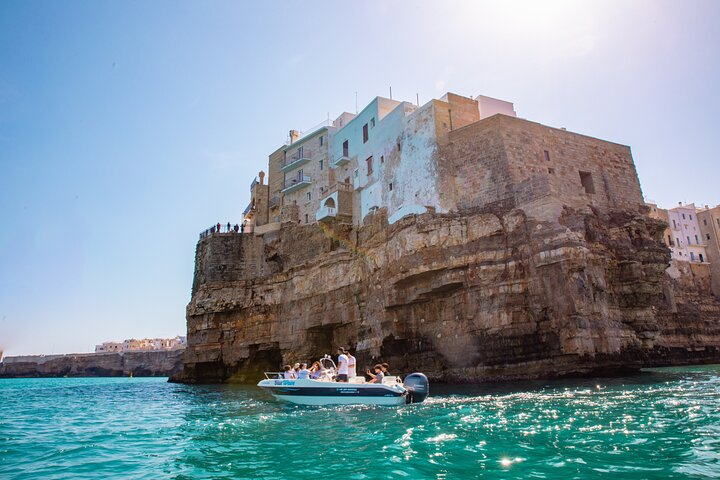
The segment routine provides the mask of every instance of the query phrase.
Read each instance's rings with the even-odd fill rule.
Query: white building
[[[695,204],[685,204],[679,203],[679,206],[668,210],[668,222],[670,231],[672,259],[681,261],[700,262],[707,262],[707,257],[706,249],[707,244],[703,236],[697,216]]]

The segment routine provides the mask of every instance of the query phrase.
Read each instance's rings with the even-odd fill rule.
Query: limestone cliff
[[[183,349],[167,351],[136,351],[117,353],[50,355],[41,355],[22,357],[5,357],[0,364],[0,378],[43,377],[86,377],[127,376],[131,373],[135,376],[169,376],[181,370]]]
[[[664,225],[641,214],[581,212],[566,207],[556,221],[530,219],[521,208],[495,214],[471,209],[456,213],[409,216],[389,226],[383,210],[366,219],[363,228],[337,224],[285,225],[277,232],[263,236],[219,234],[201,239],[197,246],[192,298],[187,308],[188,343],[183,371],[172,378],[176,381],[193,382],[255,381],[264,369],[277,369],[281,364],[313,359],[342,345],[355,349],[360,369],[379,360],[390,363],[394,372],[424,371],[434,381],[464,382],[590,374],[644,366],[720,361],[720,303],[706,291],[703,283],[681,282],[665,273],[670,261],[669,251],[660,240]]]

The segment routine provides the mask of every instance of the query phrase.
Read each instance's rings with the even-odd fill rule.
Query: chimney
[[[296,130],[290,130],[289,132],[290,144],[294,143],[299,137],[299,132]]]
[[[265,173],[264,171],[260,171],[258,175],[259,177],[259,183],[260,185],[264,185],[264,181]]]

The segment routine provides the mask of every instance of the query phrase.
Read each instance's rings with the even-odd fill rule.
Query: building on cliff
[[[173,338],[163,338],[127,339],[122,342],[105,342],[95,346],[95,353],[111,353],[137,351],[148,351],[169,350],[184,349],[187,343],[187,336],[177,336]]]
[[[537,214],[555,215],[565,204],[574,207],[637,208],[643,201],[629,148],[517,118],[513,103],[482,96],[474,99],[448,93],[421,106],[380,97],[376,98],[356,115],[345,112],[334,121],[302,135],[291,129],[288,143],[269,155],[268,185],[264,185],[263,174],[251,186],[251,202],[245,211],[244,220],[251,232],[254,226],[267,225],[259,233],[278,229],[282,223],[309,224],[333,220],[361,226],[369,214],[385,208],[391,225],[407,215],[431,212],[443,213],[479,206],[491,210],[494,206],[525,205]]]
[[[292,131],[288,142],[270,154],[267,187],[261,175],[252,192],[264,185],[269,201],[264,205],[256,201],[252,218],[267,218],[269,223],[255,226],[252,234],[202,234],[197,246],[191,300],[187,308],[188,343],[183,370],[173,379],[188,382],[254,381],[260,371],[330,353],[340,344],[352,348],[362,366],[381,359],[392,364],[395,371],[421,370],[435,380],[458,381],[559,376],[663,364],[720,361],[720,302],[709,293],[708,261],[678,262],[672,271],[670,248],[663,241],[668,221],[648,214],[629,147],[518,118],[512,104],[486,97],[467,98],[449,93],[422,106],[378,97],[356,115],[346,113],[304,135]]]

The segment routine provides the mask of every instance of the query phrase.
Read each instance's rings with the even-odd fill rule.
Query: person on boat
[[[285,365],[284,368],[284,379],[295,379],[295,374],[290,365]]]
[[[314,379],[318,379],[322,376],[323,372],[323,370],[322,366],[319,361],[315,361],[311,367],[310,369],[311,375],[310,373],[310,378]]]
[[[355,357],[351,354],[350,350],[346,350],[346,352],[348,359],[348,376],[349,380],[351,380],[357,375],[356,366],[356,361]]]
[[[388,370],[389,368],[389,364],[385,363],[381,363],[380,365],[381,365],[384,376],[388,376],[390,375]]]
[[[382,365],[378,364],[374,367],[375,374],[372,374],[368,369],[367,374],[372,377],[370,381],[367,383],[373,383],[382,384],[383,379],[384,377]]]
[[[342,382],[348,382],[348,358],[345,349],[342,347],[338,347],[338,373],[335,381]]]
[[[300,379],[309,379],[310,375],[310,371],[307,369],[307,365],[306,363],[302,363],[298,372],[297,373],[297,378]]]

